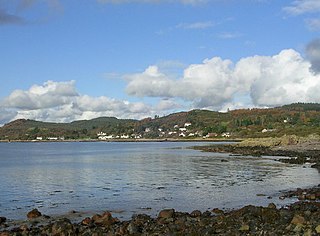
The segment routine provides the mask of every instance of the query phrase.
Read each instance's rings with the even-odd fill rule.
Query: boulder
[[[105,226],[109,226],[117,222],[119,222],[120,221],[116,218],[113,218],[110,212],[107,211],[105,212],[101,215],[98,214],[93,216],[92,219],[93,222],[97,225]]]
[[[161,211],[160,210],[158,217],[159,218],[166,218],[164,219],[169,218],[173,218],[174,216],[175,210],[173,209],[165,209]]]
[[[27,213],[27,218],[30,219],[38,218],[38,217],[42,216],[41,212],[38,211],[38,209],[35,209],[31,210],[31,211]]]
[[[0,224],[1,224],[5,223],[7,219],[5,218],[7,217],[0,217]]]
[[[200,217],[202,215],[201,211],[197,210],[193,210],[195,211],[192,211],[190,215],[192,216],[190,217]]]

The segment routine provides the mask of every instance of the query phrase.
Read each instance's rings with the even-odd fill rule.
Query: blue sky
[[[100,116],[115,116],[119,118],[141,118],[157,115],[164,115],[181,110],[200,109],[220,110],[256,107],[272,107],[294,102],[320,102],[318,92],[320,88],[320,0],[148,0],[89,0],[85,1],[67,0],[0,0],[0,76],[2,83],[0,90],[0,124],[19,118],[24,118],[58,122],[67,122],[80,119],[89,119]]]

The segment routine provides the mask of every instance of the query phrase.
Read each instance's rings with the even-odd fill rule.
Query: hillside
[[[49,138],[60,139],[97,139],[100,132],[100,139],[131,138],[185,138],[204,137],[217,138],[228,137],[235,138],[258,137],[273,137],[294,134],[299,136],[303,136],[320,133],[320,104],[308,104],[298,103],[280,107],[265,109],[243,109],[231,111],[224,113],[206,110],[194,110],[187,112],[181,112],[162,117],[148,118],[141,120],[129,120],[119,119],[112,117],[102,117],[90,120],[82,120],[69,123],[52,123],[21,119],[9,123],[0,128],[0,140],[33,140],[42,138],[45,140]]]

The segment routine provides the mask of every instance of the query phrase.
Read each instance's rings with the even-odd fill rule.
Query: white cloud
[[[244,58],[235,64],[229,60],[224,60],[218,57],[204,60],[201,64],[197,64],[191,65],[184,70],[183,76],[179,79],[171,79],[165,74],[161,72],[157,66],[150,66],[147,70],[140,74],[128,75],[126,77],[129,81],[126,91],[130,95],[143,97],[178,98],[192,103],[194,107],[201,108],[209,108],[220,109],[235,102],[235,97],[240,94],[247,94],[251,100],[250,102],[255,106],[274,106],[296,102],[320,102],[319,95],[315,92],[320,90],[320,76],[315,74],[311,70],[311,63],[301,57],[299,53],[291,49],[281,51],[279,54],[272,56],[256,56]]]
[[[292,2],[291,6],[284,7],[284,10],[288,13],[294,15],[299,15],[307,13],[311,13],[320,12],[320,1],[318,0],[296,0]]]
[[[210,21],[205,21],[207,22],[202,22],[186,23],[181,23],[176,26],[176,28],[188,29],[192,30],[197,29],[205,29],[210,28],[216,25],[214,23]]]
[[[1,113],[0,118],[0,124],[8,123],[8,121],[21,118],[55,122],[69,122],[74,120],[89,119],[104,116],[112,116],[120,118],[126,118],[141,119],[159,113],[163,107],[153,106],[145,104],[141,102],[131,102],[110,98],[105,96],[93,97],[86,95],[80,95],[76,90],[75,81],[59,82],[49,81],[41,85],[34,85],[28,90],[16,90],[14,91],[0,102],[0,109]]]
[[[320,31],[320,19],[316,19],[315,18],[311,19],[306,19],[305,21],[309,30],[314,31]]]
[[[222,32],[224,33],[220,33],[218,36],[218,38],[225,39],[231,39],[238,38],[242,36],[240,33],[232,32]]]
[[[204,3],[208,1],[206,0],[97,0],[98,3],[111,4],[131,3],[178,3],[196,5],[194,4]]]

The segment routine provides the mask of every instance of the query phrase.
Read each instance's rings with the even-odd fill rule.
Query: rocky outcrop
[[[93,217],[84,219],[79,223],[73,223],[68,219],[64,218],[57,220],[45,225],[40,222],[36,225],[29,226],[24,224],[18,227],[8,230],[0,226],[0,235],[85,235],[156,235],[316,235],[320,233],[320,203],[316,202],[298,202],[287,207],[277,209],[275,205],[270,203],[268,207],[248,206],[228,212],[224,212],[218,209],[211,211],[201,212],[197,210],[190,213],[177,212],[173,209],[166,209],[159,212],[158,217],[154,218],[144,214],[134,215],[130,221],[120,221],[112,216],[110,212],[106,212],[101,215],[94,215]]]

